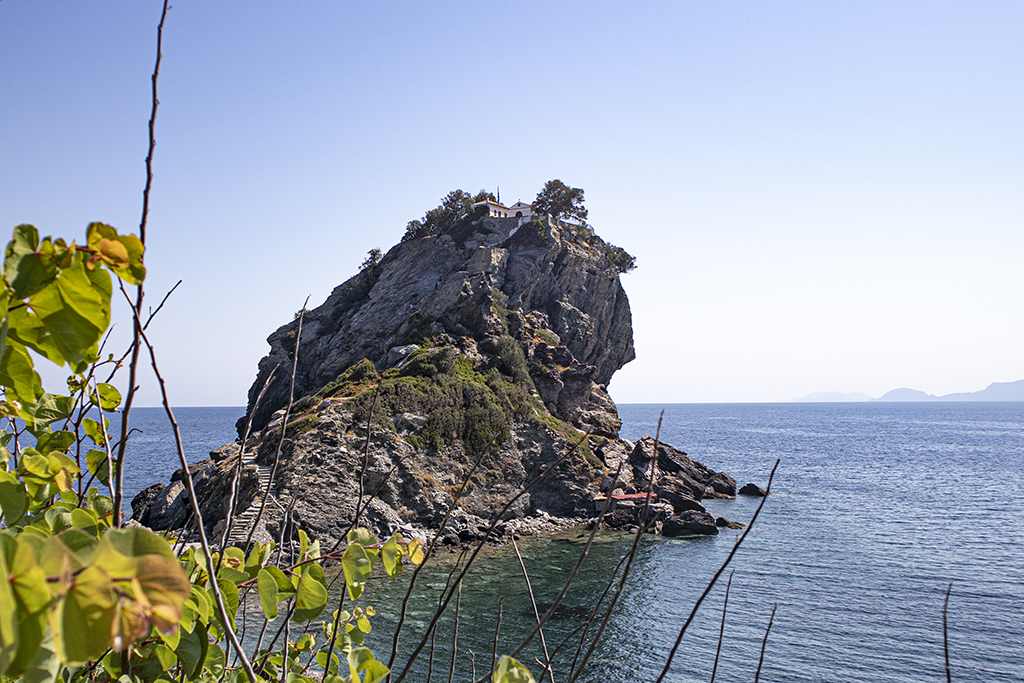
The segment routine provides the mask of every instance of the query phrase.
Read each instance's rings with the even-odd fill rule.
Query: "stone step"
[[[228,539],[228,545],[234,545],[241,546],[246,540],[258,514],[264,493],[269,489],[270,493],[268,504],[275,504],[278,493],[275,487],[271,485],[271,468],[257,464],[252,452],[242,454],[242,465],[254,465],[257,469],[257,476],[260,492],[253,500],[249,507],[234,518],[232,531]]]

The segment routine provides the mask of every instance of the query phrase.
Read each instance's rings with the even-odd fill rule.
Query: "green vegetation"
[[[402,242],[442,234],[451,234],[457,242],[464,241],[470,234],[463,235],[470,224],[488,214],[485,206],[474,210],[472,204],[487,199],[494,201],[494,195],[484,190],[479,191],[475,196],[460,189],[449,192],[439,206],[427,212],[422,219],[410,221],[402,238]]]
[[[559,342],[557,338],[551,333],[545,330],[537,330],[535,333],[536,336],[549,346],[555,347],[559,346]]]
[[[325,398],[338,396],[343,397],[348,397],[356,395],[376,382],[379,376],[373,363],[369,360],[364,358],[344,371],[333,381],[321,389],[316,395]]]
[[[417,309],[410,316],[406,324],[407,330],[397,343],[398,347],[412,344],[423,345],[428,342],[433,333],[431,325],[434,321],[432,317],[424,315]]]
[[[454,441],[460,441],[470,453],[494,448],[509,438],[511,421],[529,418],[528,389],[508,379],[495,369],[482,373],[473,368],[471,360],[450,347],[435,349],[423,349],[413,352],[403,367],[386,372],[380,383],[375,418],[406,412],[427,415],[427,423],[419,436],[427,446],[439,449]],[[374,400],[373,392],[366,391],[357,396],[352,403],[358,421],[367,419]]]
[[[604,249],[605,253],[615,268],[617,272],[621,274],[629,272],[636,268],[636,259],[622,248],[605,242]]]
[[[584,190],[580,188],[573,188],[568,186],[560,180],[556,179],[547,182],[532,204],[536,210],[546,213],[556,220],[563,218],[573,219],[585,226],[589,211],[584,207]]]
[[[367,253],[367,258],[362,263],[360,267],[361,271],[373,268],[380,263],[383,255],[382,250],[378,248],[372,248]]]

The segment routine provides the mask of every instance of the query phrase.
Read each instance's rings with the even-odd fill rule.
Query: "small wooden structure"
[[[614,510],[618,502],[623,501],[628,501],[643,500],[649,495],[645,492],[631,494],[614,494],[610,495],[611,501],[608,509],[608,513]],[[602,494],[600,494],[594,498],[595,508],[596,512],[600,513],[604,508],[605,502],[610,498]],[[652,492],[650,496],[652,502],[657,500],[657,495]]]

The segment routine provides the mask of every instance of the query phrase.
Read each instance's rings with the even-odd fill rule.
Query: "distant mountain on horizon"
[[[908,388],[893,389],[877,399],[862,393],[818,392],[805,396],[792,399],[793,402],[861,402],[865,401],[884,402],[963,401],[1024,401],[1024,379],[1011,382],[993,382],[985,389],[973,392],[962,392],[936,396],[919,390]]]
[[[876,399],[871,400],[881,402],[936,401],[1024,401],[1024,379],[1013,382],[993,382],[985,389],[973,392],[962,392],[936,396],[917,390],[906,388],[895,389]]]

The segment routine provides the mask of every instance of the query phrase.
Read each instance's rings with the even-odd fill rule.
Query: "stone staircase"
[[[234,518],[231,532],[228,538],[227,546],[236,546],[241,547],[245,544],[246,540],[259,512],[263,496],[269,487],[270,495],[267,501],[267,507],[275,506],[282,507],[277,499],[278,493],[276,487],[271,484],[271,467],[261,465],[256,463],[253,452],[249,451],[242,454],[242,466],[252,465],[256,467],[259,483],[258,494],[252,501],[248,508]],[[267,510],[264,510],[262,521],[266,520]]]

